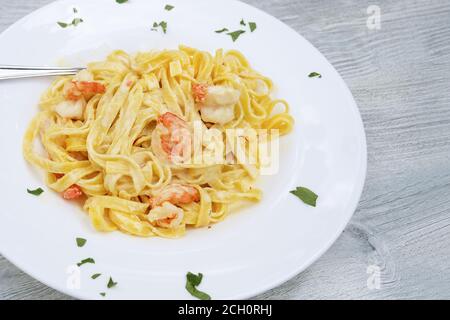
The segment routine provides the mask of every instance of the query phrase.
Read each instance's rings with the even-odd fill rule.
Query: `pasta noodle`
[[[281,136],[292,130],[294,122],[289,113],[289,105],[283,100],[271,99],[272,81],[253,70],[244,56],[237,51],[217,50],[214,56],[209,53],[180,45],[178,50],[142,52],[132,56],[122,51],[114,51],[105,61],[90,63],[87,69],[74,76],[57,79],[43,95],[40,101],[40,111],[29,125],[24,138],[23,153],[27,161],[45,171],[47,185],[67,199],[85,199],[84,206],[96,230],[107,232],[117,230],[133,235],[145,237],[154,236],[174,238],[184,235],[187,227],[204,227],[223,220],[235,206],[245,201],[258,201],[261,197],[261,191],[253,187],[261,168],[259,157],[255,149],[245,145],[240,151],[227,141],[232,132],[242,132],[248,129],[263,130],[277,130]],[[34,148],[35,139],[40,139],[47,155],[40,155]],[[241,141],[255,141],[260,137],[257,133],[250,135],[237,135]],[[199,131],[203,139],[197,144],[196,135]],[[240,161],[246,156],[254,162]],[[282,106],[282,111],[276,112],[278,106]]]

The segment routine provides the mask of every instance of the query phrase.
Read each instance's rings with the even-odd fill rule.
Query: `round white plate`
[[[0,109],[1,169],[0,252],[21,269],[45,284],[74,297],[90,299],[102,298],[98,293],[107,292],[106,299],[192,299],[185,289],[185,276],[188,271],[205,274],[200,288],[216,299],[249,298],[283,283],[306,268],[323,254],[339,236],[355,210],[363,187],[366,169],[366,149],[365,136],[359,112],[350,92],[337,72],[309,42],[278,20],[248,5],[236,1],[134,0],[119,5],[113,0],[65,0],[55,2],[23,18],[0,35],[0,64],[46,65],[64,64],[81,65],[93,60],[102,59],[111,51],[119,48],[131,52],[141,50],[172,48],[184,44],[213,52],[216,48],[237,49],[244,53],[255,69],[272,78],[276,86],[276,96],[286,99],[296,120],[295,131],[281,140],[280,171],[275,175],[262,177],[260,183],[265,195],[260,203],[233,214],[210,229],[190,230],[185,237],[177,240],[132,237],[118,232],[106,234],[95,232],[82,208],[65,201],[57,194],[45,188],[41,173],[27,164],[23,159],[21,147],[24,131],[37,110],[38,98],[52,79],[31,79],[0,82]],[[257,30],[243,35],[234,43],[228,35],[213,32],[226,26],[231,30],[240,29],[240,19],[257,22]],[[307,206],[289,192],[297,186],[307,186],[319,195],[317,208]],[[80,288],[76,288],[78,274],[70,266],[87,257],[95,258],[96,263],[82,266],[80,274]],[[70,22],[76,15],[85,21],[76,27],[60,28],[56,21]],[[168,33],[150,31],[154,21],[168,21]],[[46,192],[39,197],[29,195],[25,189],[43,186]],[[76,236],[88,239],[84,248],[78,248],[75,243]],[[110,275],[119,285],[107,290],[106,284]],[[323,78],[308,78],[311,72],[320,72]],[[176,8],[170,11],[163,9],[168,2]],[[90,278],[93,273],[103,273],[96,281]],[[72,12],[75,5],[79,13]]]

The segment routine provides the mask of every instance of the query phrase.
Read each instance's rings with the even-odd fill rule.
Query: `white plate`
[[[156,48],[174,48],[180,43],[214,52],[215,48],[238,49],[246,55],[255,69],[272,78],[277,87],[276,95],[289,101],[296,121],[295,131],[281,140],[281,168],[277,175],[262,177],[261,182],[264,193],[262,202],[232,215],[210,229],[192,230],[182,239],[170,240],[157,238],[141,239],[118,233],[102,234],[93,230],[86,214],[78,207],[65,202],[58,194],[48,190],[38,198],[27,194],[26,189],[44,185],[41,174],[23,160],[21,148],[24,131],[37,110],[38,98],[52,79],[19,80],[0,82],[0,133],[2,156],[0,162],[2,206],[0,217],[0,252],[21,269],[47,285],[74,297],[92,299],[101,298],[98,293],[106,290],[108,299],[192,299],[184,288],[186,271],[201,272],[205,275],[200,289],[210,293],[213,299],[248,298],[281,284],[306,268],[323,254],[339,236],[355,210],[363,187],[366,169],[366,151],[365,136],[359,112],[350,92],[337,72],[311,44],[277,19],[238,1],[132,0],[125,4],[118,4],[114,1],[63,0],[53,3],[20,20],[0,36],[0,60],[1,64],[54,65],[59,62],[78,64],[105,57],[108,52],[120,48],[132,52]],[[234,44],[229,36],[213,32],[223,27],[238,28],[241,18],[257,22],[257,31],[242,35]],[[97,263],[81,267],[81,289],[71,289],[67,286],[69,266],[86,257],[93,257]],[[309,187],[319,195],[318,206],[314,208],[305,205],[288,192],[298,185]],[[75,5],[84,21],[75,28],[60,29],[56,21],[70,21],[74,16],[72,9]],[[153,21],[168,21],[168,34],[150,31]],[[118,282],[117,287],[107,290],[105,286],[109,274]],[[75,237],[88,238],[86,246],[79,249],[75,244]],[[324,78],[309,78],[308,74],[313,71],[320,72]],[[169,12],[163,9],[167,2],[176,8]],[[104,274],[95,281],[89,277],[96,272]]]

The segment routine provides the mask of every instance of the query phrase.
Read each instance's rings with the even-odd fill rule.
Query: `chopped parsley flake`
[[[245,20],[241,18],[240,25],[245,27],[246,26],[248,25],[250,32],[254,32],[256,30],[257,26],[255,22],[245,22]],[[237,40],[241,34],[245,33],[247,31],[240,29],[235,31],[227,33],[227,35],[231,36],[233,42]],[[215,31],[217,33],[222,33],[230,30],[227,28],[223,28]]]
[[[320,78],[322,78],[322,75],[321,74],[316,72],[313,72],[309,74],[310,79],[311,78],[315,77]]]
[[[162,30],[165,35],[167,31],[167,23],[166,21],[162,21],[158,23],[156,22],[153,23],[152,31],[157,31],[157,28],[160,27],[161,27]]]
[[[87,240],[83,238],[76,238],[76,242],[78,247],[82,247],[86,244]]]
[[[238,30],[236,31],[227,33],[227,35],[230,35],[234,43],[237,39],[238,39],[241,34],[245,33],[245,31],[243,30]]]
[[[211,300],[211,297],[206,293],[201,291],[196,288],[201,283],[203,276],[202,272],[197,275],[190,272],[188,272],[186,276],[186,283],[185,287],[188,292],[193,296],[201,300]]]
[[[165,10],[170,11],[175,8],[174,7],[174,6],[168,4],[165,6]]]
[[[74,20],[73,18],[72,24],[73,26],[77,26],[78,24],[83,22],[83,19],[79,18],[75,18]]]
[[[298,187],[294,190],[289,192],[293,194],[296,196],[306,204],[307,204],[311,206],[316,207],[316,203],[318,196],[312,191],[307,188],[303,187]]]
[[[90,263],[95,264],[95,260],[91,258],[85,258],[87,259],[83,259],[81,262],[77,263],[78,268],[79,267],[85,264]]]
[[[214,31],[217,33],[222,33],[230,30],[228,28],[224,28],[222,29]]]
[[[27,192],[30,194],[37,196],[41,195],[44,191],[43,189],[39,187],[40,188],[38,188],[34,190],[27,189]]]
[[[110,277],[108,282],[107,285],[108,288],[112,288],[116,286],[117,284],[117,282],[114,282],[112,278],[113,277]]]
[[[74,18],[71,23],[59,22],[57,22],[58,25],[63,28],[68,28],[66,27],[72,26],[76,27],[79,24],[85,21],[82,20],[84,19],[78,18]]]

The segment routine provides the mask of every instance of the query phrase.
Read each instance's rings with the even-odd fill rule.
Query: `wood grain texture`
[[[369,157],[367,181],[359,206],[351,222],[333,247],[309,269],[284,284],[257,297],[263,299],[412,299],[450,298],[450,20],[450,2],[439,0],[418,1],[396,0],[377,0],[376,4],[382,9],[381,30],[369,30],[366,26],[367,8],[373,1],[357,0],[245,0],[250,4],[256,6],[280,19],[304,36],[323,53],[341,74],[349,86],[359,106],[366,129]],[[21,272],[5,259],[0,256],[0,299],[67,299],[68,297],[49,288]],[[49,2],[49,0],[0,0],[0,32],[24,15]],[[368,276],[366,271],[369,264],[381,267],[381,286],[379,290],[369,290],[366,283]]]

